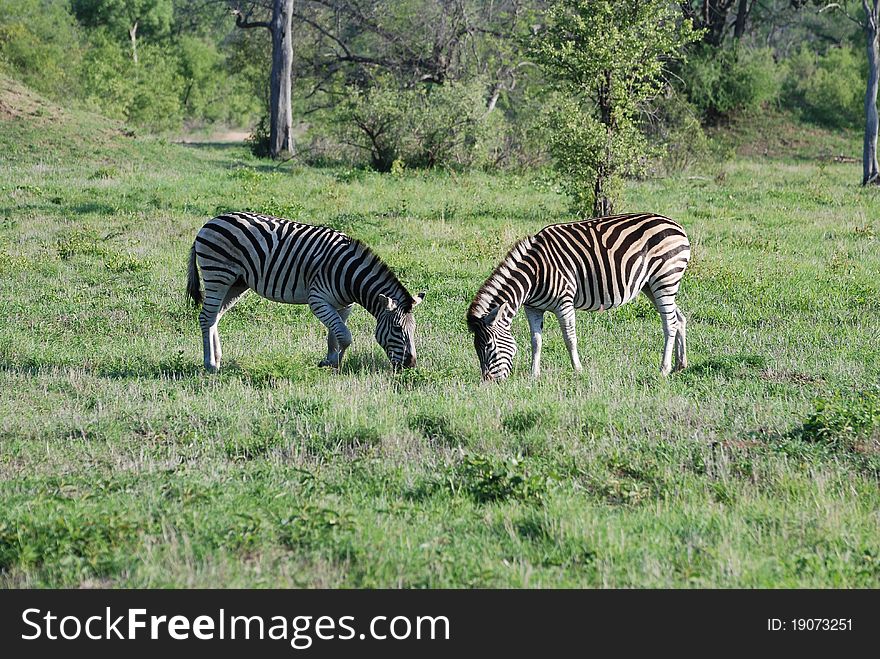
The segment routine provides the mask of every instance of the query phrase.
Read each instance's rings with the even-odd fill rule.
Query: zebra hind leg
[[[327,356],[319,362],[318,367],[338,367],[341,361],[340,346],[336,334],[332,329],[328,329],[327,339],[328,351]],[[338,310],[339,318],[345,326],[354,306],[350,305]]]
[[[218,323],[221,316],[232,305],[226,305],[227,297],[232,291],[235,281],[229,282],[225,280],[210,280],[206,279],[204,283],[205,291],[202,309],[199,315],[199,321],[203,338],[204,362],[205,369],[211,373],[216,373],[220,367],[220,342],[218,330]],[[240,297],[240,292],[235,298]]]
[[[578,373],[583,371],[577,348],[575,310],[573,305],[566,305],[556,313],[566,346],[568,350],[573,368]]]
[[[676,307],[676,315],[678,326],[676,337],[675,352],[676,360],[675,371],[679,371],[683,370],[687,367],[686,344],[686,327],[687,321],[680,309]]]
[[[222,360],[222,351],[221,342],[219,336],[218,326],[221,319],[241,298],[249,289],[243,279],[239,278],[229,289],[224,298],[218,313],[212,338],[215,360],[218,369]]]

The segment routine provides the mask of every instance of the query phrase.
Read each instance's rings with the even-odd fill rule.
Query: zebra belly
[[[249,286],[256,292],[263,297],[272,301],[277,302],[291,304],[307,304],[309,300],[309,296],[308,289],[304,286],[298,286],[295,290],[279,291],[277,294],[260,286]]]

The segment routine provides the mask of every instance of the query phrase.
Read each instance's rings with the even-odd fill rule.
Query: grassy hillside
[[[529,380],[526,319],[514,321],[521,351],[512,380],[483,386],[463,316],[471,297],[513,240],[567,217],[564,200],[544,175],[406,173],[398,177],[344,169],[313,169],[254,160],[242,146],[173,145],[131,135],[100,118],[57,109],[4,79],[0,103],[0,446],[0,584],[7,586],[549,586],[880,586],[880,404],[874,387],[880,374],[880,259],[877,191],[858,188],[860,166],[802,152],[743,155],[679,177],[632,183],[622,208],[665,213],[683,222],[695,246],[693,259],[679,301],[689,320],[690,369],[665,381],[657,374],[662,340],[659,318],[644,298],[619,310],[577,318],[584,374],[573,375],[556,322],[548,319],[543,377]],[[350,319],[355,341],[338,376],[315,366],[325,347],[324,329],[305,307],[278,305],[249,294],[220,324],[226,362],[220,376],[203,375],[197,313],[184,303],[185,259],[197,228],[218,211],[242,207],[332,226],[371,243],[412,291],[429,290],[418,312],[419,369],[395,377],[372,337],[372,318],[359,308]],[[859,152],[854,140],[818,134],[819,141]]]

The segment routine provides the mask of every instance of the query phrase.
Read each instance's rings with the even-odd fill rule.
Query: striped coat
[[[502,379],[510,374],[516,347],[510,327],[511,320],[520,307],[525,308],[532,339],[532,376],[539,375],[544,312],[550,311],[557,316],[575,370],[581,371],[575,329],[575,310],[601,311],[626,304],[642,291],[650,298],[660,314],[665,338],[661,369],[664,375],[670,373],[673,347],[678,370],[686,366],[686,319],[674,302],[690,255],[690,244],[682,227],[668,218],[651,214],[624,214],[550,226],[516,244],[479,290],[468,311],[467,321],[473,335],[484,379]]]
[[[222,354],[217,327],[222,317],[249,289],[272,301],[294,304],[307,304],[328,330],[328,353],[319,365],[338,367],[352,339],[346,323],[355,302],[366,309],[377,319],[376,339],[388,356],[392,366],[413,367],[416,361],[415,328],[412,309],[424,299],[424,293],[413,298],[383,261],[364,244],[328,227],[303,224],[275,217],[246,212],[225,213],[208,221],[198,232],[190,252],[187,292],[195,303],[202,306],[199,319],[203,335],[205,368],[213,372],[219,368]],[[199,270],[204,282],[204,293],[200,287]]]

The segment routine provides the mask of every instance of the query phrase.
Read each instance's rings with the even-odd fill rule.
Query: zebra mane
[[[375,266],[379,271],[385,282],[389,283],[395,290],[396,294],[402,298],[402,310],[406,313],[412,310],[413,297],[391,269],[372,248],[360,240],[347,236],[349,240],[349,249],[358,250],[374,258],[376,264]]]
[[[498,303],[505,301],[503,292],[505,282],[516,263],[534,243],[534,236],[529,236],[516,242],[478,291],[475,296],[467,312],[467,323],[472,330],[474,326],[482,318]]]

